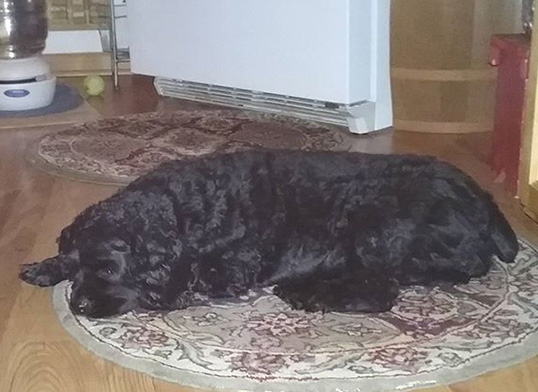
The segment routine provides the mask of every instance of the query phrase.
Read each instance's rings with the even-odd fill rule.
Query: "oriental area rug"
[[[258,147],[288,149],[319,150],[344,150],[349,148],[350,136],[337,127],[319,124],[291,117],[238,110],[218,110],[209,109],[168,112],[155,112],[101,120],[74,126],[55,133],[51,133],[38,140],[29,150],[29,161],[46,172],[76,180],[118,185],[125,184],[152,169],[164,161],[217,152],[229,152]]]

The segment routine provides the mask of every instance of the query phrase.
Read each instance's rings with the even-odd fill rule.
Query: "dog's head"
[[[138,307],[140,297],[136,282],[131,278],[132,274],[130,269],[136,265],[131,248],[125,241],[117,238],[113,238],[105,240],[90,241],[78,249],[79,267],[78,271],[74,277],[70,302],[71,309],[74,313],[90,317],[105,317],[123,313]]]
[[[181,253],[181,244],[169,235],[167,239],[156,227],[151,235],[134,236],[127,239],[104,232],[100,235],[94,234],[77,244],[77,251],[79,259],[77,273],[72,277],[73,282],[70,306],[74,313],[97,318],[120,314],[139,308],[154,310],[172,308],[177,309],[188,305],[181,302],[183,292],[188,291],[193,279],[189,263],[179,264],[178,260]]]
[[[182,246],[178,236],[178,226],[173,205],[166,194],[157,193],[125,192],[105,203],[99,204],[80,215],[74,223],[63,231],[59,243],[61,253],[76,253],[78,258],[78,267],[72,277],[73,284],[70,304],[74,313],[92,317],[105,317],[123,313],[138,308],[155,310],[171,307],[175,298],[187,289],[189,266],[184,270],[178,267]]]

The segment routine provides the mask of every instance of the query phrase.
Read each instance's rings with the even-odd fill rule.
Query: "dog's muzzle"
[[[90,314],[94,306],[94,301],[86,297],[79,297],[75,302],[70,304],[71,309],[73,313],[80,315],[85,315]]]

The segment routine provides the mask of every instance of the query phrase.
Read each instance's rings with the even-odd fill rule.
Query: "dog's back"
[[[230,255],[247,254],[258,261],[252,264],[259,279],[277,280],[278,276],[289,276],[291,270],[303,274],[318,268],[339,268],[348,263],[358,263],[366,267],[387,268],[400,275],[403,283],[419,283],[443,278],[453,272],[476,277],[488,271],[493,253],[508,262],[514,259],[518,246],[515,234],[490,196],[469,177],[454,167],[430,157],[406,155],[374,155],[358,153],[257,150],[221,155],[204,156],[184,161],[170,162],[128,186],[126,192],[159,188],[169,193],[174,200],[182,233],[188,233],[190,241],[213,268],[219,263],[225,250],[235,249]]]

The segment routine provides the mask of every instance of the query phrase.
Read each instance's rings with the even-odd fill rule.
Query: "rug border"
[[[118,178],[107,181],[103,176],[95,174],[85,173],[63,168],[61,169],[42,158],[37,152],[39,144],[43,137],[39,137],[39,138],[31,142],[25,150],[25,160],[41,172],[60,178],[79,182],[110,186],[124,187],[137,178],[138,177],[127,177],[123,179]]]
[[[311,392],[384,392],[402,391],[442,386],[468,380],[489,372],[509,367],[528,360],[538,354],[538,332],[533,334],[514,346],[505,347],[485,355],[464,370],[449,368],[438,370],[426,375],[412,376],[386,377],[371,379],[329,379],[303,382],[293,381],[288,382],[270,381],[261,382],[245,379],[236,379],[196,374],[187,370],[167,369],[160,365],[143,359],[126,357],[116,349],[95,339],[89,334],[78,326],[75,317],[69,310],[63,296],[67,282],[62,282],[55,286],[52,295],[54,309],[60,322],[66,331],[80,344],[94,354],[118,365],[161,379],[180,385],[208,390],[223,391],[234,390],[244,392],[295,392],[299,390],[307,390]],[[537,249],[522,237],[518,238],[538,254]]]

